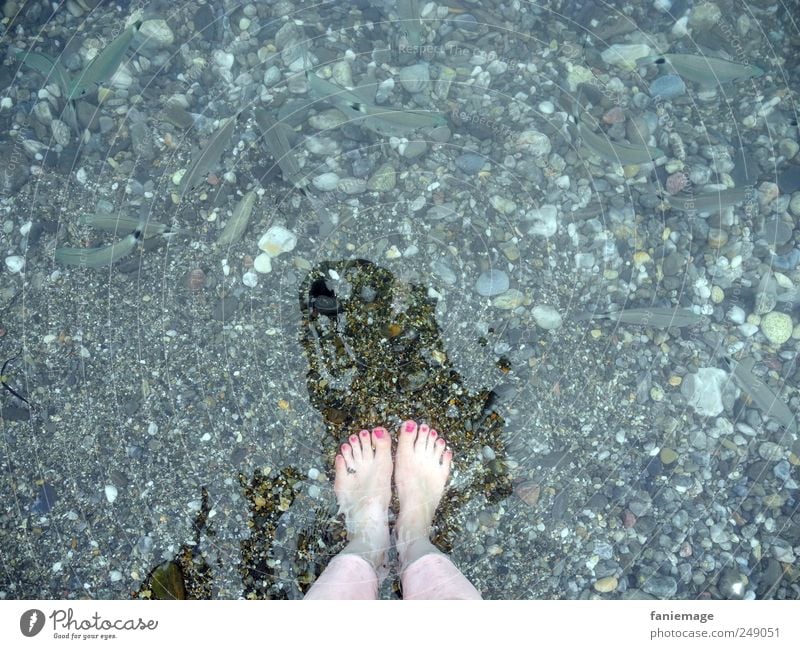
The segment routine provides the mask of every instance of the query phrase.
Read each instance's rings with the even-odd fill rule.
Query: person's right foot
[[[410,420],[403,423],[398,434],[398,443],[395,464],[394,478],[399,502],[399,510],[396,525],[398,548],[402,556],[404,547],[416,540],[423,539],[428,541],[433,517],[443,494],[452,461],[452,452],[446,449],[446,441],[435,431],[424,424],[418,425]]]

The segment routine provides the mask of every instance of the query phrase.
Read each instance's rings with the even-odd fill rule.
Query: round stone
[[[138,30],[139,37],[144,38],[146,46],[166,47],[174,42],[174,34],[164,19],[150,19],[142,22]]]
[[[778,346],[788,341],[792,334],[794,325],[790,316],[782,312],[772,311],[764,316],[761,321],[761,331],[765,336],[773,345]]]
[[[660,452],[659,456],[661,461],[664,465],[668,465],[674,463],[678,458],[678,454],[672,449],[668,447],[664,447]]]
[[[5,258],[5,263],[10,273],[16,274],[21,272],[25,265],[25,260],[23,257],[16,255],[12,255]]]
[[[561,326],[562,320],[561,316],[555,308],[547,305],[537,305],[532,310],[532,314],[537,325],[547,330],[553,330],[558,328]]]
[[[262,252],[254,259],[253,263],[253,267],[255,271],[259,273],[264,274],[270,273],[272,269],[270,256],[266,252]]]
[[[601,578],[594,583],[594,588],[597,592],[606,593],[614,591],[618,585],[618,579],[613,576],[609,576]]]
[[[109,503],[113,503],[116,499],[118,495],[118,489],[113,485],[106,485],[104,489],[106,498]]]
[[[258,283],[258,276],[256,272],[251,270],[244,273],[242,277],[242,283],[246,286],[252,288],[256,287]]]
[[[481,274],[476,282],[475,287],[479,295],[486,297],[490,297],[501,294],[508,290],[509,286],[509,276],[503,271],[496,268]]]
[[[258,242],[258,247],[272,257],[276,257],[283,253],[293,250],[297,243],[297,236],[285,227],[278,225],[274,225],[268,229]]]
[[[339,176],[333,172],[326,172],[315,177],[311,180],[314,186],[321,191],[332,191],[336,189],[339,181]]]
[[[428,87],[430,80],[430,69],[428,63],[418,63],[401,69],[399,73],[400,82],[407,91],[413,94],[421,92]]]

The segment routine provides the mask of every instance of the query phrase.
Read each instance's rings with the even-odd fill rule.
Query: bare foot
[[[398,551],[402,562],[408,563],[411,544],[420,540],[429,545],[430,530],[434,514],[442,496],[449,473],[452,459],[452,452],[446,449],[446,442],[436,431],[423,424],[418,427],[415,422],[410,420],[403,423],[398,434],[398,446],[396,456],[395,481],[399,502],[399,511],[396,526]]]
[[[391,440],[387,431],[381,427],[376,427],[371,433],[365,429],[349,437],[349,442],[341,445],[340,452],[335,459],[335,478],[334,489],[341,513],[345,514],[349,544],[342,552],[359,554],[377,568],[382,562],[389,546],[388,509],[391,497],[391,477],[392,473]]]

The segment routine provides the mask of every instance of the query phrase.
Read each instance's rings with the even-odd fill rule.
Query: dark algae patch
[[[421,420],[444,433],[455,454],[455,466],[481,466],[462,489],[448,489],[434,521],[434,540],[444,552],[451,549],[458,531],[451,522],[459,505],[481,494],[491,504],[511,495],[511,483],[504,463],[503,420],[492,408],[496,395],[488,388],[471,395],[449,362],[435,317],[435,301],[428,297],[426,286],[402,283],[389,271],[363,259],[321,263],[310,272],[300,287],[300,303],[303,316],[300,339],[309,364],[307,383],[311,404],[323,415],[327,432],[324,458],[330,467],[339,445],[352,431],[382,425],[394,429],[405,419]],[[482,447],[494,448],[496,459],[485,465],[479,461]]]

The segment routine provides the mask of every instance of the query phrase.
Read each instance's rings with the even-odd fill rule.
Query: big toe
[[[417,424],[412,420],[408,420],[402,424],[398,437],[398,457],[404,457],[413,452],[415,442],[417,435]]]

